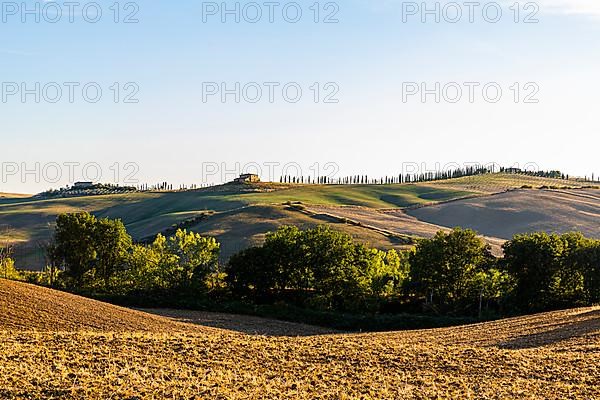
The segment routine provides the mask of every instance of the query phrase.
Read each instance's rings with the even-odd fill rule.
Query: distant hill
[[[143,192],[112,195],[42,199],[28,198],[17,201],[0,199],[0,226],[10,226],[14,237],[18,243],[16,258],[17,266],[23,268],[40,269],[45,261],[39,246],[50,237],[52,226],[58,214],[67,212],[88,211],[98,216],[122,219],[135,239],[141,240],[212,211],[214,215],[211,221],[217,221],[248,206],[259,205],[265,206],[265,218],[269,218],[267,208],[273,206],[281,207],[284,203],[301,201],[310,204],[359,205],[378,208],[391,207],[402,207],[467,196],[472,193],[457,190],[420,185],[365,185],[351,186],[265,184],[227,185],[193,191],[171,192]],[[300,213],[288,213],[284,223],[305,224],[307,218]],[[365,240],[377,243],[383,239],[369,231],[364,231]],[[241,241],[226,245],[233,249],[242,248],[246,238]],[[348,228],[355,237],[361,240],[361,234],[354,228]],[[201,232],[208,232],[212,230],[199,224],[197,229]],[[267,231],[259,232],[254,230],[258,238]],[[268,224],[270,229],[281,224]],[[245,220],[243,212],[237,220]]]
[[[210,217],[194,224],[189,228],[204,234],[214,235],[224,242],[224,258],[248,245],[260,243],[266,232],[282,224],[309,226],[320,223],[330,224],[353,235],[356,239],[369,242],[375,246],[403,248],[411,236],[428,236],[433,232],[456,225],[471,226],[468,220],[451,221],[452,225],[427,219],[419,221],[405,214],[406,210],[450,202],[460,199],[475,198],[523,187],[583,187],[591,183],[516,174],[497,173],[415,184],[365,185],[302,185],[271,183],[231,184],[196,190],[176,192],[143,192],[45,199],[12,197],[0,198],[0,227],[10,226],[12,239],[17,243],[16,261],[19,268],[39,269],[44,265],[44,259],[41,248],[50,235],[57,214],[86,210],[98,216],[122,219],[136,240],[141,240],[181,225],[187,227],[202,216],[210,213]],[[300,203],[310,211],[312,206],[335,207],[357,207],[373,215],[356,218],[356,212],[349,216],[344,213],[318,211],[311,215],[287,209],[285,203]],[[370,223],[381,218],[381,212],[387,213],[386,218],[400,218],[392,221],[388,227]],[[483,232],[494,240],[494,234]],[[568,214],[565,218],[578,218]]]

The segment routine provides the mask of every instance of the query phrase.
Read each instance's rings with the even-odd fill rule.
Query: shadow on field
[[[281,336],[295,337],[302,336],[311,336],[340,333],[339,331],[320,327],[251,316],[209,312],[167,309],[137,309],[141,311],[173,319],[180,322],[188,323],[238,332],[251,335],[276,337]]]
[[[498,347],[505,349],[529,349],[541,347],[567,341],[571,339],[591,334],[600,335],[600,310],[596,310],[580,314],[573,315],[563,323],[548,326],[549,329],[544,331],[520,336],[499,344]]]

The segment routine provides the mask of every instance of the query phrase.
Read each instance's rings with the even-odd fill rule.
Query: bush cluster
[[[52,243],[48,248],[49,258],[54,266],[61,270],[59,283],[68,289],[101,291],[107,293],[126,293],[136,291],[205,289],[208,285],[209,275],[217,272],[219,250],[220,246],[215,239],[203,237],[198,234],[184,230],[177,230],[174,235],[167,238],[159,234],[152,244],[134,244],[121,220],[99,219],[86,212],[72,214],[64,214],[57,217],[55,234]]]

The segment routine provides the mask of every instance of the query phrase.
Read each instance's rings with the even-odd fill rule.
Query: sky
[[[34,193],[82,180],[124,184],[170,182],[173,186],[224,182],[241,172],[258,172],[264,180],[279,180],[280,174],[341,176],[359,174],[375,177],[450,168],[475,163],[562,170],[575,175],[600,175],[597,159],[600,99],[600,3],[596,0],[560,0],[476,2],[427,1],[365,0],[276,2],[126,1],[89,1],[1,2],[0,37],[0,192]]]

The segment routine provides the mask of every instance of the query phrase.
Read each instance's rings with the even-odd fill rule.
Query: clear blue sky
[[[423,24],[420,11],[396,0],[346,0],[335,3],[319,2],[319,22],[315,24],[314,0],[297,2],[304,13],[297,23],[286,22],[282,6],[287,5],[287,20],[295,19],[295,8],[283,0],[274,10],[274,23],[269,23],[269,8],[260,1],[262,20],[250,23],[256,12],[242,0],[239,24],[231,14],[223,24],[219,11],[200,1],[121,1],[117,24],[112,1],[100,1],[103,16],[94,24],[95,8],[84,10],[85,1],[71,13],[63,1],[41,2],[39,16],[3,6],[0,27],[0,73],[4,98],[0,106],[2,125],[0,192],[36,192],[94,176],[95,167],[83,174],[83,166],[96,162],[102,171],[101,181],[114,182],[115,163],[119,163],[119,181],[123,183],[129,171],[141,183],[168,181],[176,185],[228,180],[239,166],[259,165],[266,179],[270,168],[277,179],[285,165],[299,165],[304,175],[314,174],[318,163],[322,174],[336,171],[324,167],[334,162],[340,174],[393,175],[411,163],[424,163],[429,170],[439,163],[495,162],[506,165],[531,163],[582,175],[600,172],[597,160],[600,99],[600,6],[596,0],[542,0],[526,10],[522,1],[517,24],[511,2],[498,2],[503,13],[498,23],[491,23],[496,9],[475,8],[473,23],[461,1],[463,16],[458,23],[450,23],[457,10],[441,7],[439,24],[431,14]],[[219,94],[202,99],[207,82],[226,83],[229,89],[252,82],[260,83],[264,96],[255,104],[247,100],[255,95],[251,86],[238,104],[231,93],[223,104]],[[420,93],[403,98],[410,82],[433,88],[453,82],[460,84],[464,98],[452,104],[453,86],[449,86],[438,104],[433,93],[422,102]],[[95,81],[104,94],[96,104],[82,97],[82,85]],[[292,81],[303,90],[297,104],[285,100],[281,88]],[[484,99],[481,87],[492,82],[504,92],[497,104]],[[35,90],[36,84],[60,83],[63,97],[53,104],[54,88]],[[64,82],[77,82],[72,104]],[[464,82],[477,82],[471,103]],[[277,83],[271,103],[265,82]],[[22,98],[22,87],[15,93],[15,82],[34,91]],[[115,81],[119,83],[119,103],[113,101]],[[136,103],[124,103],[125,96],[135,92]],[[122,20],[130,14],[140,22],[125,24]],[[79,163],[69,177],[67,163]],[[315,103],[315,83],[319,83],[319,101]],[[539,23],[523,23],[531,14]],[[518,104],[514,99],[517,81],[520,95]],[[338,23],[323,23],[328,15]],[[134,163],[139,169],[124,168],[127,163]],[[35,103],[35,92],[41,93],[40,103]],[[57,164],[62,177],[54,179]],[[528,95],[538,103],[524,103]],[[323,102],[328,95],[338,103]],[[225,2],[233,10],[236,2]],[[26,1],[32,10],[36,2]],[[47,21],[61,16],[57,23]]]

